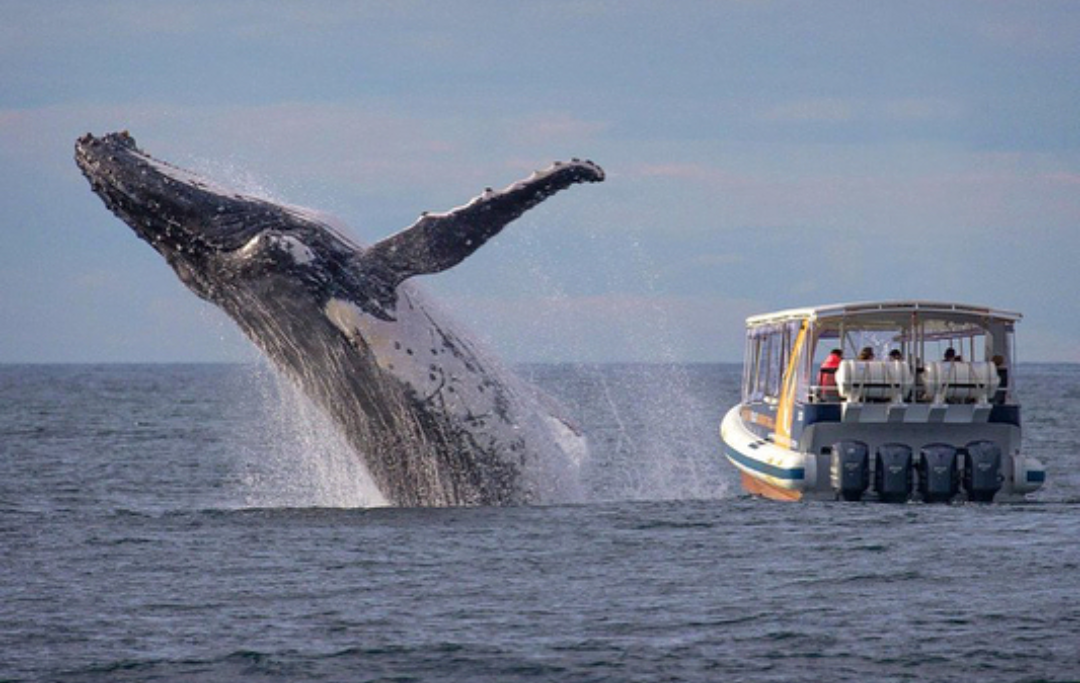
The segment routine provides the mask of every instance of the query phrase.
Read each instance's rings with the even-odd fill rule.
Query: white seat
[[[910,395],[914,386],[914,376],[909,366],[902,361],[870,361],[844,360],[840,364],[836,374],[837,389],[841,397],[852,403],[857,403],[871,400],[898,403],[904,402]]]
[[[996,367],[990,362],[972,362],[938,361],[927,364],[923,374],[923,381],[926,392],[934,403],[963,402],[988,403],[990,397],[994,395],[1000,382]]]

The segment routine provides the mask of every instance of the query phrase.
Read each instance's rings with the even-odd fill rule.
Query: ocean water
[[[1047,464],[1048,485],[1023,505],[780,504],[741,496],[733,469],[719,456],[718,420],[737,398],[738,366],[528,366],[519,369],[564,402],[590,436],[592,456],[585,473],[585,503],[521,508],[381,509],[351,454],[319,414],[261,365],[121,366],[0,366],[0,680],[53,681],[1064,681],[1080,679],[1080,366],[1022,366],[1026,450]]]

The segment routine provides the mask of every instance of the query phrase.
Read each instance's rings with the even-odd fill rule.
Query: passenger
[[[943,360],[947,362],[952,362],[962,360],[957,355],[955,349],[949,346],[944,353]]]
[[[864,347],[859,353],[857,359],[861,361],[869,361],[874,360],[874,353],[872,347]]]
[[[1008,391],[1008,369],[1004,364],[1004,358],[1000,355],[994,355],[991,360],[994,364],[999,378],[999,385],[995,393],[993,402],[1000,405],[1005,404]]]
[[[903,357],[901,351],[898,349],[894,349],[889,352],[888,357],[889,361],[902,361]]]
[[[843,351],[839,347],[831,350],[830,354],[820,366],[819,381],[819,385],[821,388],[821,396],[823,400],[837,400],[839,397],[835,375],[843,357]]]

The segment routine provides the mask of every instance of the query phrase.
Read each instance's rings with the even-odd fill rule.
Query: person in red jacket
[[[824,400],[837,400],[839,397],[837,389],[835,374],[843,358],[843,351],[839,348],[834,348],[830,353],[820,367],[819,380],[819,385],[821,388],[821,395]]]

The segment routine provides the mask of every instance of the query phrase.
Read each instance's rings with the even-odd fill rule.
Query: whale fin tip
[[[552,195],[577,183],[604,181],[604,171],[594,162],[575,159],[570,162],[556,162],[546,170],[536,172],[500,191],[485,188],[484,192],[464,205],[445,213],[424,212],[413,225],[373,245],[362,257],[376,271],[387,275],[393,280],[386,285],[395,287],[407,278],[417,275],[441,272],[457,265],[523,213]]]

